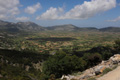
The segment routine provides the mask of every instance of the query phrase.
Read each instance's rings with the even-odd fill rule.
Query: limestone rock
[[[109,59],[111,60],[113,64],[117,64],[120,63],[120,54],[117,54],[113,56]]]
[[[74,76],[70,75],[66,75],[68,76],[64,75],[60,78],[63,79],[70,80],[74,78]]]

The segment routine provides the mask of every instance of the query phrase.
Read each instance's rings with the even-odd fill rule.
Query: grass
[[[82,72],[75,72],[77,73],[73,73],[71,74],[75,76],[83,74]]]
[[[103,71],[102,75],[104,75],[113,70],[109,68],[107,68]]]
[[[94,78],[90,78],[87,80],[97,80]]]

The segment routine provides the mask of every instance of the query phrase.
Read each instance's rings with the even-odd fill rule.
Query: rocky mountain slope
[[[33,30],[37,31],[41,31],[45,29],[41,26],[36,24],[37,23],[31,22],[19,22],[15,24],[17,25],[17,29],[18,28],[21,30],[29,31]]]
[[[32,22],[21,22],[15,23],[3,21],[0,20],[0,31],[4,31],[13,32],[26,31],[41,31],[42,30],[43,31],[44,30],[43,27],[40,26]]]

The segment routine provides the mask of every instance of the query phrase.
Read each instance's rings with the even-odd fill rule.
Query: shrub
[[[53,74],[51,74],[49,80],[56,80],[55,77],[55,75]]]

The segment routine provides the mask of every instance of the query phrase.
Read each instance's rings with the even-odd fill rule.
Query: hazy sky
[[[115,26],[119,26],[120,28],[120,0],[0,0],[0,19],[3,20],[14,22],[22,21],[32,21],[40,25],[44,26],[48,26],[66,24],[71,24],[75,25],[79,27],[100,27]]]

